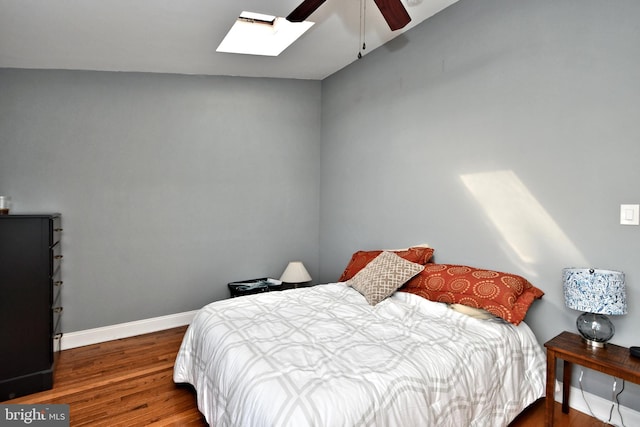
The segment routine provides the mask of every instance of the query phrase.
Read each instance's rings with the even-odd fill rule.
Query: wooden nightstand
[[[593,348],[587,345],[579,335],[565,331],[544,344],[547,350],[546,411],[545,418],[547,427],[553,426],[554,395],[555,388],[556,364],[557,359],[562,359],[564,363],[562,403],[562,411],[567,414],[569,410],[569,395],[571,379],[572,364],[576,364],[625,380],[640,384],[640,359],[632,357],[628,348],[608,343],[604,348]]]

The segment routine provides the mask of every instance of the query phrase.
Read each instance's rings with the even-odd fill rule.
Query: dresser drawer
[[[58,356],[61,350],[62,339],[63,335],[61,332],[54,334],[52,341],[53,361],[54,365],[57,361]]]
[[[52,296],[52,307],[58,307],[62,306],[62,300],[61,296],[62,292],[61,293],[62,287],[62,281],[56,281],[58,282],[53,282]]]
[[[61,234],[63,230],[61,227],[61,218],[62,217],[59,216],[52,218],[51,225],[52,229],[51,232],[51,236],[50,247],[52,247],[58,243],[61,239]]]
[[[54,277],[59,274],[60,265],[63,258],[61,251],[61,245],[59,241],[52,247],[50,251],[51,263],[51,277]]]
[[[62,307],[60,307],[60,310],[53,310],[53,326],[51,339],[52,341],[51,363],[56,363],[58,354],[61,350],[61,343],[63,334],[62,331],[62,323],[61,319],[62,315]]]
[[[61,306],[56,306],[52,308],[52,316],[53,324],[52,333],[52,337],[55,337],[55,335],[61,332],[61,319],[63,311],[63,307]]]

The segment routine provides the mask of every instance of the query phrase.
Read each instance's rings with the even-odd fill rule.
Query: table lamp
[[[302,283],[306,283],[311,281],[312,279],[305,267],[301,261],[293,261],[289,262],[280,279],[283,283],[297,285]]]
[[[587,344],[593,347],[603,347],[614,336],[615,330],[613,323],[606,315],[622,315],[627,313],[624,273],[618,271],[581,268],[564,268],[563,273],[563,285],[565,304],[569,308],[584,312],[577,318],[576,325],[579,332]]]

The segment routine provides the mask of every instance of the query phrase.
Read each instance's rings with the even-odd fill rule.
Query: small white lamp
[[[280,279],[284,283],[293,285],[294,289],[297,285],[310,282],[312,279],[305,267],[301,261],[293,261],[289,262]]]
[[[563,287],[566,307],[583,312],[578,318],[576,322],[577,329],[588,344],[594,347],[603,347],[613,336],[615,332],[614,325],[606,315],[621,315],[626,314],[627,310],[624,273],[619,271],[579,268],[565,268],[563,272]]]

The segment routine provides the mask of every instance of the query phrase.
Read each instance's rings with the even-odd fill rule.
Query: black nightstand
[[[228,287],[232,298],[247,295],[255,294],[265,292],[281,290],[283,289],[283,284],[279,285],[267,282],[267,278],[260,278],[256,279],[253,279],[228,283]]]
[[[268,282],[268,278],[259,278],[257,279],[253,279],[228,283],[228,287],[232,298],[247,295],[273,291],[278,291],[297,288],[310,287],[316,285],[311,282],[297,283],[286,283],[276,284]]]

